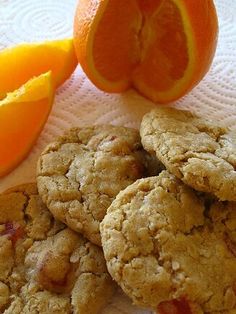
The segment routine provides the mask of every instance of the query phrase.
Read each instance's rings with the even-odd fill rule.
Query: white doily
[[[85,76],[79,66],[72,77],[58,90],[52,112],[45,127],[32,151],[26,160],[10,174],[0,180],[0,191],[11,186],[34,180],[36,161],[44,146],[56,136],[62,133],[64,129],[76,125],[81,126],[91,124],[110,123],[134,127],[139,127],[141,117],[155,105],[142,97],[132,90],[120,95],[103,93],[94,87]],[[225,123],[236,130],[236,6],[236,0],[215,0],[219,18],[220,30],[218,47],[214,61],[210,71],[203,81],[187,96],[176,103],[178,107],[189,109],[203,116],[211,116],[211,118]],[[0,49],[22,42],[31,42],[49,40],[68,37],[72,35],[73,16],[77,0],[0,0]],[[112,303],[102,312],[106,314],[119,314],[148,313],[134,307],[124,295],[118,294],[113,298]]]

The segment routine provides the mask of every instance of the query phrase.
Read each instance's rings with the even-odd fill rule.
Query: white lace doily
[[[11,186],[34,180],[35,174],[35,165],[39,154],[45,145],[51,141],[54,137],[62,133],[64,129],[76,125],[81,126],[91,124],[110,123],[134,127],[139,127],[141,117],[155,105],[131,90],[120,95],[103,93],[94,87],[85,76],[79,66],[72,77],[58,90],[52,112],[45,127],[32,151],[26,160],[17,168],[7,176],[0,180],[0,191]],[[176,106],[192,110],[202,116],[206,116],[224,123],[236,130],[236,6],[236,0],[215,0],[219,17],[220,30],[218,47],[214,61],[210,71],[203,81],[187,96],[177,102]],[[68,37],[72,35],[73,16],[77,0],[0,0],[0,49],[22,42],[31,42],[49,40]],[[122,314],[145,313],[131,305],[127,298],[119,294],[113,298],[112,303],[102,313],[107,314]]]

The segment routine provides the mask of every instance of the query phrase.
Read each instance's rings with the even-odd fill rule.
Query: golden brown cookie
[[[223,203],[216,201],[209,202],[205,197],[199,195],[167,171],[163,171],[158,177],[146,178],[137,181],[118,194],[113,202],[100,226],[104,252],[109,272],[124,291],[137,305],[158,309],[160,314],[172,313],[179,314],[228,313],[232,310],[236,311],[236,203]]]
[[[212,193],[222,200],[236,201],[236,132],[230,132],[227,128],[221,127],[211,121],[208,121],[198,117],[189,112],[166,107],[160,107],[150,112],[144,116],[141,125],[141,136],[143,145],[146,150],[155,154],[170,172],[174,174],[185,183],[197,190],[205,192]]]
[[[92,127],[80,128],[74,128],[68,131],[63,137],[59,137],[54,143],[48,145],[42,154],[38,162],[37,179],[39,193],[53,215],[72,229],[81,233],[92,242],[100,246],[101,244],[99,229],[99,225],[112,201],[119,191],[145,175],[147,159],[145,157],[146,154],[142,147],[138,131],[133,129],[122,127],[107,125],[101,125]]]
[[[112,281],[106,269],[106,265],[101,249],[68,228],[60,222],[56,221],[43,203],[37,191],[36,184],[26,184],[7,191],[0,195],[0,312],[6,314],[37,314],[64,314],[68,313],[91,314],[97,313],[105,304],[113,292],[114,288]]]

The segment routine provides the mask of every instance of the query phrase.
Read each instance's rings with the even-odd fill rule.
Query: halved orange
[[[79,62],[90,80],[99,88],[108,92],[121,92],[132,86],[136,88],[142,94],[156,102],[165,103],[178,99],[192,89],[206,74],[212,62],[216,47],[218,30],[217,16],[213,0],[96,0],[79,0],[74,22],[74,43]]]
[[[56,87],[60,86],[65,80],[69,78],[75,69],[78,63],[73,44],[73,39],[67,39],[52,41],[48,41],[41,43],[28,43],[5,49],[0,52],[0,99],[3,99],[6,95],[6,93],[13,91],[33,77],[51,70],[52,72],[52,80]]]
[[[13,169],[27,156],[38,137],[46,122],[52,107],[54,95],[54,91],[51,72],[48,72],[32,79],[16,91],[9,93],[5,99],[0,102],[0,165],[0,177],[7,174]]]

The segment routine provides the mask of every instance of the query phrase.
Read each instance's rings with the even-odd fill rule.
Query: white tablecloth
[[[35,167],[37,158],[44,146],[48,143],[57,135],[61,134],[65,128],[77,125],[81,126],[91,124],[110,123],[134,127],[139,127],[140,121],[144,113],[150,110],[155,105],[131,90],[119,95],[115,94],[107,94],[100,91],[91,84],[79,66],[71,78],[58,90],[52,112],[44,129],[28,158],[6,177],[0,179],[0,191],[17,184],[33,181],[35,176]],[[179,101],[175,105],[181,108],[189,109],[203,116],[209,116],[218,121],[223,122],[236,130],[236,0],[215,0],[219,17],[220,30],[218,47],[214,61],[210,71],[203,81],[188,95]],[[72,35],[73,18],[76,0],[0,0],[0,49],[22,42],[31,42],[49,40],[68,37]],[[128,299],[120,293],[113,298],[112,303],[103,312],[104,314],[139,313],[144,312],[132,306]]]

